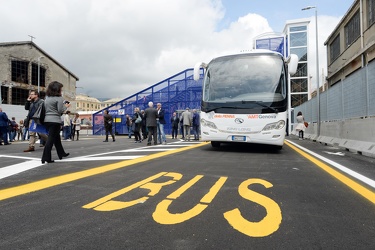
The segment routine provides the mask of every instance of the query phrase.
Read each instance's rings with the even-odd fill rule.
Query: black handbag
[[[31,118],[31,119],[35,121],[36,124],[42,125],[44,123],[45,115],[46,111],[45,113],[45,106],[43,101],[42,103],[40,103],[37,109]]]

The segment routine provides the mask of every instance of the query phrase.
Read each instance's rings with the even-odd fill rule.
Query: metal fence
[[[202,90],[202,83],[203,69],[201,69],[201,78],[198,82],[193,79],[193,69],[187,69],[146,89],[124,99],[107,108],[114,119],[114,124],[113,129],[116,134],[128,134],[128,130],[126,124],[126,115],[128,114],[132,117],[135,107],[139,107],[141,111],[144,110],[148,107],[148,102],[153,101],[155,108],[157,103],[161,103],[163,108],[165,111],[165,119],[167,123],[164,127],[164,129],[167,134],[171,134],[171,125],[170,120],[173,113],[180,110],[185,110],[186,106],[192,109],[200,109]],[[102,110],[101,110],[94,114],[93,115],[93,134],[98,135],[103,134],[104,130]]]
[[[320,122],[345,120],[348,119],[375,116],[375,62],[371,62],[367,66],[356,71],[342,81],[329,88],[327,91],[320,93]],[[310,100],[295,108],[292,117],[292,123],[296,115],[300,110],[303,114],[306,121],[313,122],[317,122],[318,118],[317,105],[317,97],[315,97]]]

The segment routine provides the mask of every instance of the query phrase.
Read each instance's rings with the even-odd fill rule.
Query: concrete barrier
[[[356,153],[375,158],[375,117],[369,117],[365,118],[350,119],[346,120],[338,121],[321,122],[320,134],[321,135],[317,136],[317,123],[310,123],[308,127],[305,132],[305,138],[307,138],[327,145],[339,147],[345,150]]]

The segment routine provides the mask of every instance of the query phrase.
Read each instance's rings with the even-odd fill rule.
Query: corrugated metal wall
[[[346,119],[366,117],[375,115],[375,62],[371,62],[365,67],[355,72],[330,88],[327,91],[320,93],[320,118],[321,122],[328,121],[344,120]],[[317,122],[318,118],[317,109],[318,105],[316,96],[310,100],[299,106],[294,108],[294,117],[300,110],[304,115],[306,121],[313,122]]]

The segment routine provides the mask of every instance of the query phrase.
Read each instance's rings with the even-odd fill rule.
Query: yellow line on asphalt
[[[286,141],[284,143],[304,157],[309,160],[322,169],[343,183],[367,199],[374,204],[375,204],[375,193],[359,184],[346,176],[343,174],[335,170],[331,167],[321,161],[298,148]]]
[[[206,145],[208,143],[200,143],[195,145],[158,153],[149,155],[142,157],[136,159],[123,161],[94,168],[77,172],[54,177],[30,183],[14,187],[4,189],[0,191],[0,201],[11,198],[21,195],[41,190],[63,184],[85,178],[115,170],[127,167],[135,164],[144,162],[188,150]]]

